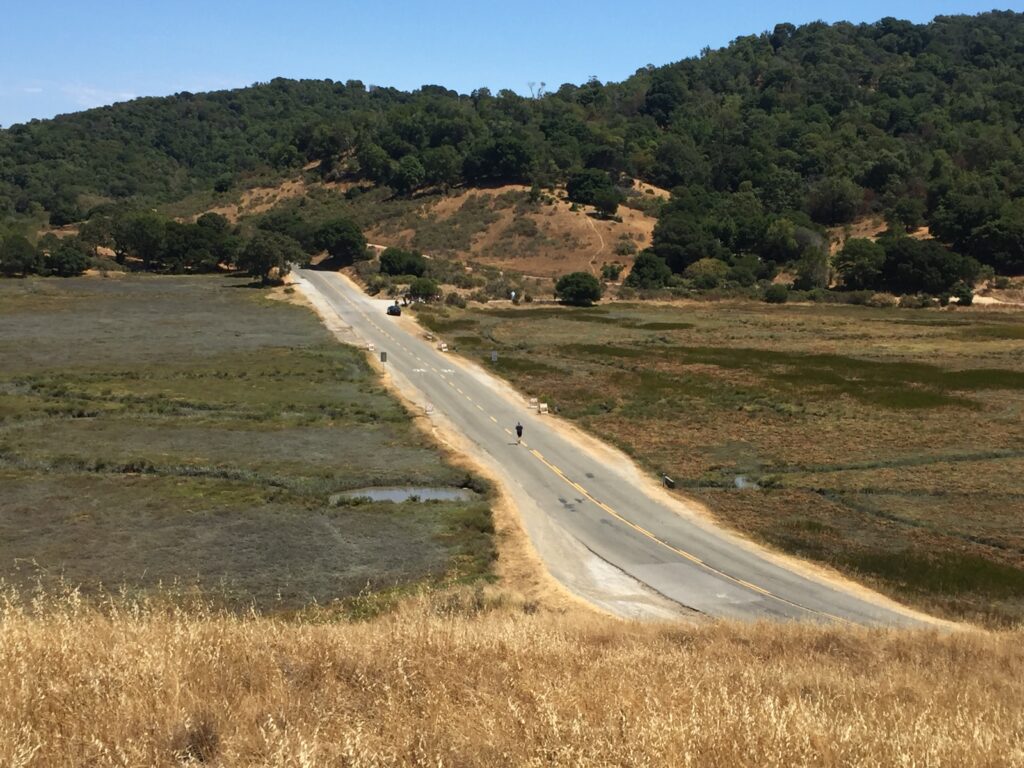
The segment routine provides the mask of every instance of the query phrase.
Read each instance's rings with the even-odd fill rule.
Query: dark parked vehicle
[[[393,316],[401,316],[401,309],[397,302],[396,303],[388,306],[386,311],[388,315]]]

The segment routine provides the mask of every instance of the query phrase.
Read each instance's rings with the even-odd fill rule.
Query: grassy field
[[[370,621],[340,624],[161,610],[116,601],[102,613],[82,607],[73,595],[62,601],[0,602],[0,765],[45,768],[82,765],[395,766],[790,766],[1022,766],[1024,637],[1020,631],[988,634],[893,631],[792,625],[636,625],[589,614],[556,614],[490,596],[485,589],[413,598],[395,612]]]
[[[333,342],[310,311],[266,296],[232,277],[171,278],[124,277],[0,282],[0,577],[14,585],[52,587],[62,580],[87,589],[169,590],[214,596],[232,606],[291,611],[372,590],[401,590],[415,583],[470,579],[488,573],[493,553],[488,500],[454,503],[354,503],[332,507],[328,498],[337,491],[375,485],[476,485],[477,481],[447,463],[414,427],[408,414],[382,388],[358,351]]]
[[[898,598],[944,615],[997,623],[1021,621],[1024,608],[1024,315],[993,311],[918,311],[865,308],[722,303],[675,306],[616,304],[584,310],[549,307],[420,312],[425,322],[470,355],[587,429],[619,445],[653,471],[673,476],[683,493],[706,504],[726,524],[783,550],[830,564]],[[490,364],[491,349],[500,351],[498,364]]]

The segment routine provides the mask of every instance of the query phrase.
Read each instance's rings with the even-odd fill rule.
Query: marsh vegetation
[[[1018,313],[991,311],[915,311],[843,306],[778,306],[738,302],[678,305],[620,304],[574,310],[546,307],[460,311],[449,307],[419,313],[429,327],[454,339],[461,350],[594,433],[619,445],[652,471],[672,475],[684,493],[705,503],[721,521],[778,548],[832,565],[905,601],[952,616],[1011,623],[1024,616],[1024,543],[1020,524],[1024,501],[1024,426],[1024,370]],[[747,477],[756,487],[736,488],[736,476]],[[499,350],[498,363],[490,363],[490,350]]]
[[[493,554],[487,497],[466,501],[329,504],[332,493],[378,485],[457,486],[480,483],[440,458],[437,449],[413,426],[410,415],[381,387],[358,350],[334,342],[309,310],[269,299],[242,277],[124,277],[114,279],[30,280],[0,284],[0,577],[19,585],[81,584],[87,593],[100,587],[145,591],[160,586],[212,596],[233,606],[292,611],[373,590],[402,589],[413,583],[471,579],[487,574]]]

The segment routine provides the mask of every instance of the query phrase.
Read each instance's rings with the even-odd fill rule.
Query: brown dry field
[[[619,446],[653,472],[674,477],[682,494],[702,502],[722,523],[770,546],[829,565],[914,606],[948,617],[998,624],[1019,622],[1024,612],[1024,315],[1003,310],[915,311],[842,306],[773,306],[757,303],[615,304],[587,310],[554,308],[448,309],[420,313],[426,323],[529,395],[548,401],[561,415]],[[751,479],[761,488],[737,488],[737,475]],[[499,364],[490,366],[489,350],[499,350]]]
[[[284,202],[304,197],[310,188],[321,188],[343,193],[354,185],[353,183],[325,182],[308,183],[304,177],[285,180],[274,186],[259,186],[242,190],[235,201],[210,207],[200,213],[215,213],[223,216],[232,223],[237,223],[241,217],[257,215],[269,211]],[[189,218],[195,219],[201,214],[197,213]]]
[[[522,185],[506,185],[487,189],[461,190],[442,198],[433,199],[418,210],[416,215],[422,221],[431,220],[442,225],[456,215],[469,199],[477,197],[488,201],[495,219],[473,237],[469,248],[457,250],[445,255],[464,261],[472,261],[537,277],[557,277],[573,271],[583,271],[599,274],[602,263],[616,261],[630,265],[634,257],[616,254],[615,247],[621,238],[629,239],[641,250],[650,245],[656,219],[637,210],[619,207],[620,222],[598,219],[587,214],[593,209],[587,206],[572,212],[570,203],[561,196],[532,210],[520,210],[500,199],[510,193],[526,194],[530,188]],[[413,221],[410,227],[397,231],[375,226],[367,233],[370,241],[384,245],[407,246],[413,243],[417,227]],[[515,234],[515,222],[532,221],[537,229],[527,236]]]
[[[302,175],[273,185],[255,187],[214,200],[206,193],[160,209],[168,215],[192,219],[205,212],[219,213],[233,223],[244,222],[272,210],[304,204],[303,213],[317,219],[341,215],[357,219],[371,243],[388,246],[413,247],[432,255],[487,265],[536,277],[557,277],[576,270],[598,274],[603,263],[632,264],[633,255],[616,253],[620,243],[629,241],[637,251],[650,245],[656,218],[636,209],[620,206],[618,214],[622,221],[603,220],[590,215],[593,207],[585,206],[573,212],[563,190],[545,192],[548,201],[537,205],[524,205],[529,186],[506,185],[489,188],[451,190],[448,194],[430,193],[410,198],[390,198],[379,190],[349,201],[345,193],[361,185],[357,182],[324,182]],[[639,182],[635,191],[645,200],[664,200],[669,192]],[[456,239],[446,237],[445,230],[462,232]]]
[[[559,613],[479,590],[430,594],[412,599],[392,614],[354,624],[295,622],[113,602],[102,611],[83,607],[75,596],[22,603],[9,594],[0,606],[0,765],[29,768],[89,766],[399,766],[1024,766],[1024,636],[1020,631],[997,633],[875,630],[787,625],[639,625],[583,613]]]

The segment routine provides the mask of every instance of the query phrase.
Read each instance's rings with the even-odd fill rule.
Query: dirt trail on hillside
[[[596,276],[599,276],[599,271],[597,267],[597,259],[605,249],[605,240],[594,223],[593,219],[588,216],[587,221],[593,231],[597,236],[599,241],[598,247],[591,256],[589,264],[591,273]]]

